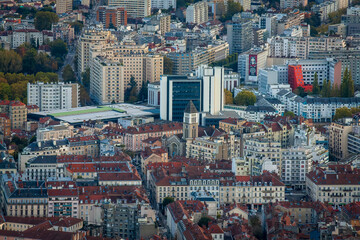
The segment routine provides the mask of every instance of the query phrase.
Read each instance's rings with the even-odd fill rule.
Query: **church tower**
[[[194,138],[198,137],[198,128],[199,118],[199,114],[195,106],[191,100],[190,100],[187,105],[184,111],[183,126],[183,139]]]

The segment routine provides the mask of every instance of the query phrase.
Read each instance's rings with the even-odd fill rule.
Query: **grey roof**
[[[46,198],[48,197],[47,193],[47,189],[46,188],[42,189],[38,189],[30,188],[28,189],[18,189],[11,194],[10,198]]]
[[[247,112],[253,111],[254,112],[276,112],[276,109],[272,107],[266,106],[248,106],[246,109]]]
[[[68,140],[64,139],[63,140],[53,141],[52,140],[48,141],[44,141],[40,142],[40,146],[38,142],[34,142],[30,144],[26,147],[26,150],[34,151],[38,151],[50,148],[55,149],[57,149],[61,147],[59,146],[63,146],[68,144]]]
[[[36,164],[36,163],[39,164],[47,163],[52,164],[57,163],[57,159],[56,155],[46,155],[48,156],[44,155],[46,156],[38,156],[34,158],[32,158],[29,162],[29,163]]]
[[[279,100],[275,98],[266,98],[267,101],[271,104],[281,104],[283,103]]]
[[[0,169],[16,169],[16,164],[12,162],[4,161],[2,162],[0,162]]]
[[[331,98],[305,98],[306,103],[311,104],[322,104],[339,103],[345,103],[349,104],[353,103],[360,104],[360,98],[356,97],[350,98],[342,98],[335,97]]]
[[[192,101],[193,100],[190,100],[187,105],[184,111],[186,113],[198,113],[198,111]]]
[[[289,93],[291,91],[285,90],[281,90],[276,94],[279,96],[283,96]]]
[[[237,111],[220,111],[220,114],[216,115],[207,114],[205,117],[207,119],[218,119],[235,118],[239,118],[239,119],[241,118],[238,113],[235,112]]]

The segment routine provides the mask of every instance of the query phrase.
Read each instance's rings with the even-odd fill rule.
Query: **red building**
[[[293,91],[299,87],[300,87],[304,88],[305,92],[309,92],[312,91],[312,85],[305,85],[303,76],[302,67],[301,65],[289,65],[288,68],[288,82]]]
[[[102,22],[106,28],[110,28],[109,27],[111,23],[114,27],[118,27],[122,25],[126,26],[127,24],[127,11],[122,7],[107,7],[103,6],[99,8],[97,12],[97,21]]]

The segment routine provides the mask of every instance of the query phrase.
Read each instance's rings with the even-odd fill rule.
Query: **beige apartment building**
[[[73,3],[72,5],[73,1],[71,0],[56,0],[56,13],[59,14],[65,13],[71,11],[72,11]]]
[[[90,92],[91,98],[100,104],[104,104],[117,103],[124,102],[124,67],[121,63],[112,61],[99,56],[92,60],[92,65],[90,71]]]
[[[86,30],[81,36],[79,39],[77,47],[78,65],[78,72],[81,73],[85,71],[91,65],[89,65],[92,58],[91,59],[90,50],[91,46],[96,44],[101,46],[111,42],[116,42],[116,36],[112,35],[110,31],[96,30]]]
[[[354,169],[349,165],[330,165],[328,169],[318,168],[311,172],[306,175],[306,191],[310,198],[314,201],[328,202],[328,203],[337,207],[341,205],[345,205],[349,203],[356,202],[360,201],[360,190],[359,185],[360,177],[358,169]]]
[[[10,120],[11,128],[12,129],[23,129],[24,125],[27,120],[27,108],[25,104],[19,101],[14,101],[2,100],[4,101],[0,101],[0,113],[7,114]]]
[[[329,129],[329,146],[330,156],[331,156],[338,160],[341,160],[347,157],[349,153],[348,152],[348,136],[349,134],[352,130],[352,125],[347,123],[337,122],[332,122]]]
[[[160,29],[161,35],[165,35],[165,33],[170,32],[171,16],[169,15],[162,15],[158,18],[160,18]]]
[[[202,160],[211,161],[226,159],[229,160],[238,155],[236,151],[235,140],[235,135],[224,135],[219,137],[210,137],[206,136],[202,137],[198,137],[193,139],[187,139],[186,148],[186,157],[190,158],[194,158]]]
[[[74,127],[67,123],[62,122],[58,125],[51,126],[44,128],[38,128],[36,132],[36,140],[40,142],[43,141],[56,140],[60,140],[65,138],[69,138],[74,136]]]

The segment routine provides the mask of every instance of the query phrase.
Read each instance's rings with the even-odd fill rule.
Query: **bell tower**
[[[183,139],[194,138],[198,137],[198,129],[199,117],[199,113],[192,101],[190,100],[187,105],[184,111],[183,126]]]

